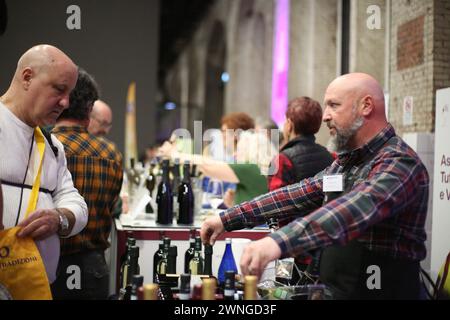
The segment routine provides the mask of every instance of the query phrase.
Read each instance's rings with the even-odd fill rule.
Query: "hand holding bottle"
[[[268,263],[281,257],[281,250],[276,241],[269,237],[266,237],[260,240],[252,242],[245,248],[241,257],[240,263],[241,271],[243,275],[256,275],[259,279]]]
[[[213,246],[218,236],[220,236],[225,230],[222,222],[220,217],[219,216],[215,216],[207,219],[203,222],[201,227],[200,234],[203,243],[208,243]]]

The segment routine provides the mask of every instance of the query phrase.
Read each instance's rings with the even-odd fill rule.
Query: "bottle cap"
[[[257,277],[254,275],[246,275],[244,278],[244,299],[247,300],[257,300]]]
[[[215,279],[213,278],[204,278],[202,281],[202,300],[215,300],[215,295],[217,283]]]
[[[132,237],[128,237],[127,240],[127,246],[134,246],[136,243],[136,239]]]
[[[159,288],[158,284],[157,284],[151,283],[153,284],[148,284],[144,286],[144,300],[159,300],[158,297],[158,292]]]

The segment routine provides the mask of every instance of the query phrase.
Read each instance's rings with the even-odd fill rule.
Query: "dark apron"
[[[319,264],[320,279],[331,291],[334,299],[386,299],[390,300],[397,299],[418,299],[420,295],[420,262],[416,261],[396,259],[386,255],[376,253],[366,248],[362,243],[355,239],[344,245],[333,245],[322,250],[320,254]],[[350,191],[355,181],[350,174],[347,177],[344,173],[344,191],[337,193],[326,193],[323,205]],[[374,271],[371,269],[367,269],[371,266],[377,266],[379,271],[380,279],[380,289],[372,288]],[[361,179],[361,175],[357,178]]]

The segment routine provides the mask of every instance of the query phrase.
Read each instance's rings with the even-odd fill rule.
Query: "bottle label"
[[[235,292],[234,290],[229,289],[225,289],[224,291],[224,295],[228,297],[230,296],[234,296]]]
[[[188,293],[179,293],[179,300],[190,300],[190,294]]]

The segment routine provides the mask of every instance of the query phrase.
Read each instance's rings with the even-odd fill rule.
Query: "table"
[[[133,236],[136,240],[136,244],[140,249],[139,262],[141,273],[144,277],[144,283],[151,283],[153,278],[153,255],[157,251],[160,240],[164,235],[172,239],[172,245],[178,246],[177,267],[177,273],[184,273],[184,255],[189,246],[189,237],[191,228],[195,228],[198,234],[203,220],[201,216],[197,214],[193,225],[177,225],[176,221],[171,225],[158,225],[155,220],[154,214],[146,214],[138,217],[133,221],[126,220],[126,215],[121,215],[121,219],[115,219],[114,223],[114,227],[111,233],[111,246],[109,254],[110,268],[111,272],[110,279],[110,293],[117,293],[117,289],[119,284],[120,258],[125,253],[126,240],[128,236]],[[242,250],[242,245],[243,241],[236,239],[249,239],[252,241],[260,239],[264,237],[270,232],[267,227],[263,226],[252,229],[247,229],[236,231],[226,232],[220,236],[213,247],[213,259],[212,263],[213,275],[217,275],[217,273],[225,247],[225,238],[233,238],[233,253],[239,270],[239,261]]]

